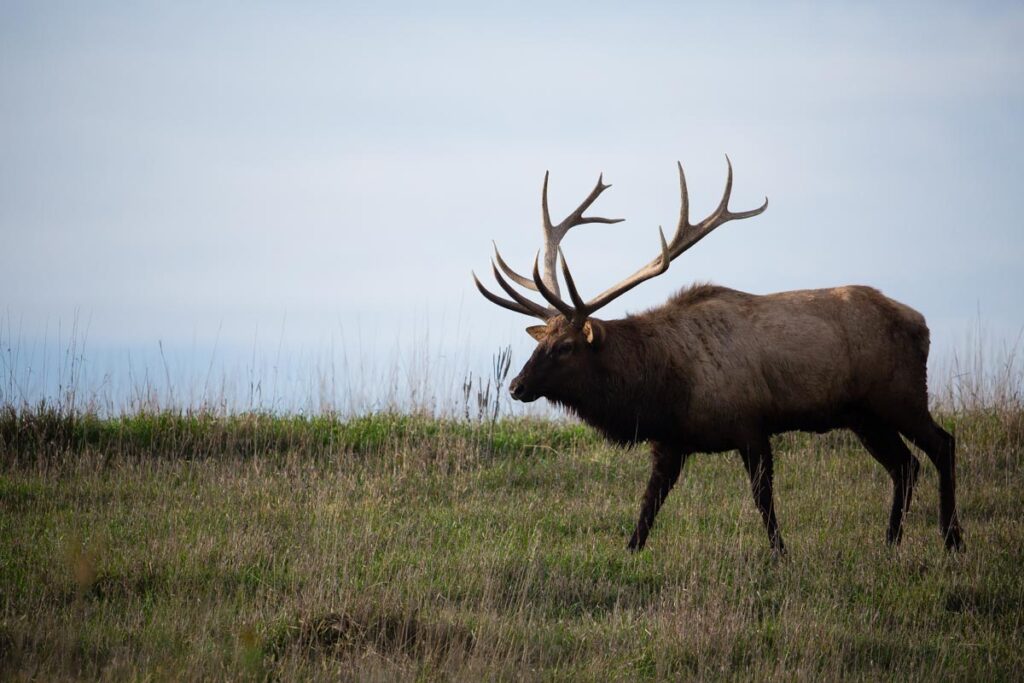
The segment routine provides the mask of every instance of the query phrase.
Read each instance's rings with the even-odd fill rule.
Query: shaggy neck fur
[[[679,366],[678,350],[673,359],[664,343],[664,334],[659,334],[648,314],[603,323],[606,329],[605,341],[601,348],[593,352],[598,355],[595,371],[581,376],[575,384],[563,387],[548,398],[576,415],[614,441],[625,444],[654,439],[660,440],[672,437],[679,427],[675,420],[667,419],[669,411],[674,415],[687,404],[687,388],[680,378],[686,376]]]

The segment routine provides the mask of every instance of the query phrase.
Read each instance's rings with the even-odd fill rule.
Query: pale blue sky
[[[385,356],[429,333],[436,364],[475,363],[509,343],[519,364],[533,345],[520,329],[532,321],[488,304],[473,290],[468,271],[488,273],[491,238],[524,270],[539,245],[539,189],[544,170],[552,172],[551,200],[556,219],[579,203],[601,171],[613,186],[594,207],[598,214],[628,218],[622,225],[579,227],[564,243],[584,294],[599,291],[657,253],[657,225],[673,227],[678,203],[674,165],[680,159],[688,171],[694,213],[703,215],[719,200],[728,152],[736,169],[734,207],[753,207],[767,194],[770,208],[759,218],[726,225],[675,263],[666,275],[635,290],[605,310],[607,317],[649,307],[696,279],[758,292],[864,282],[923,311],[931,323],[937,354],[949,354],[979,313],[993,342],[1013,342],[1024,323],[1024,233],[1020,211],[1024,162],[1024,8],[1019,4],[844,5],[536,3],[489,9],[481,5],[180,3],[145,8],[118,3],[3,3],[0,7],[0,300],[11,338],[32,349],[77,315],[88,325],[89,346],[117,378],[125,355],[151,360],[160,343],[183,375],[210,375],[210,365],[245,366],[255,344],[266,354],[331,363],[341,352]]]

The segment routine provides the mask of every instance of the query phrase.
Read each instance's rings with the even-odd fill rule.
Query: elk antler
[[[728,205],[732,190],[733,176],[731,162],[726,154],[727,168],[727,178],[724,193],[716,209],[707,217],[695,226],[689,223],[689,202],[685,176],[681,163],[677,162],[680,188],[680,214],[676,230],[670,242],[666,245],[664,235],[659,227],[662,244],[662,253],[656,258],[630,276],[595,297],[581,306],[576,305],[574,319],[581,324],[590,315],[626,292],[645,281],[663,273],[668,269],[670,262],[689,249],[719,226],[731,220],[747,218],[761,214],[767,207],[768,201],[766,196],[764,203],[756,209],[735,213],[729,211]],[[568,268],[563,254],[562,259],[563,271],[569,283]]]
[[[667,242],[660,226],[661,254],[628,277],[585,303],[579,294],[559,244],[567,231],[575,225],[591,222],[614,223],[622,219],[586,218],[581,215],[605,188],[600,177],[594,189],[577,210],[557,226],[551,226],[547,205],[547,173],[545,178],[542,202],[545,238],[545,269],[542,277],[539,266],[539,252],[534,264],[532,281],[509,268],[495,248],[496,261],[506,275],[522,286],[540,293],[551,306],[547,309],[517,293],[501,276],[497,267],[493,268],[496,279],[515,301],[504,300],[487,291],[473,275],[479,290],[492,302],[515,311],[546,319],[560,313],[576,325],[581,325],[589,316],[615,299],[643,282],[665,272],[672,261],[690,248],[716,228],[731,220],[748,218],[762,213],[767,207],[767,197],[761,206],[752,210],[734,213],[728,209],[733,179],[731,162],[726,154],[728,172],[724,193],[716,209],[707,217],[696,225],[689,224],[689,200],[683,167],[678,163],[681,203],[678,224],[671,241]],[[562,272],[573,305],[568,304],[561,299],[555,269],[556,254],[561,260]]]
[[[542,228],[544,240],[544,259],[543,282],[558,298],[560,294],[556,266],[556,261],[560,243],[570,229],[578,225],[593,223],[613,224],[625,220],[583,215],[602,193],[612,185],[603,183],[603,173],[599,178],[594,188],[578,207],[557,225],[552,225],[548,205],[548,189],[549,173],[545,172],[542,190]],[[505,262],[494,244],[495,257],[492,261],[492,269],[499,284],[515,301],[502,299],[484,288],[477,278],[473,275],[477,287],[486,298],[496,304],[514,311],[536,316],[545,320],[571,309],[566,306],[543,307],[516,293],[498,271],[499,268],[509,278],[521,286],[532,291],[539,291],[533,279],[519,274]]]

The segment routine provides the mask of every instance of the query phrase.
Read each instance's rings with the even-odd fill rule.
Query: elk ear
[[[584,324],[582,330],[584,336],[588,344],[598,349],[603,342],[605,330],[602,324],[595,320],[587,320]]]
[[[538,341],[540,341],[546,336],[547,326],[545,325],[537,325],[526,328],[526,332],[533,338]]]

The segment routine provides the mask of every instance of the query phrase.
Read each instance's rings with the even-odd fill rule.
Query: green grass
[[[937,478],[926,458],[900,550],[883,545],[891,486],[885,472],[850,437],[790,435],[777,439],[777,505],[790,556],[773,562],[737,455],[702,455],[691,460],[661,514],[646,551],[633,557],[624,550],[649,468],[644,451],[613,448],[580,426],[540,421],[458,422],[392,414],[355,419],[160,414],[101,419],[42,408],[0,414],[0,678],[175,679],[304,678],[410,679],[787,679],[1013,680],[1024,670],[1024,420],[1019,408],[949,414],[943,419],[959,437],[959,504],[968,550],[963,556],[944,553],[937,526]]]

